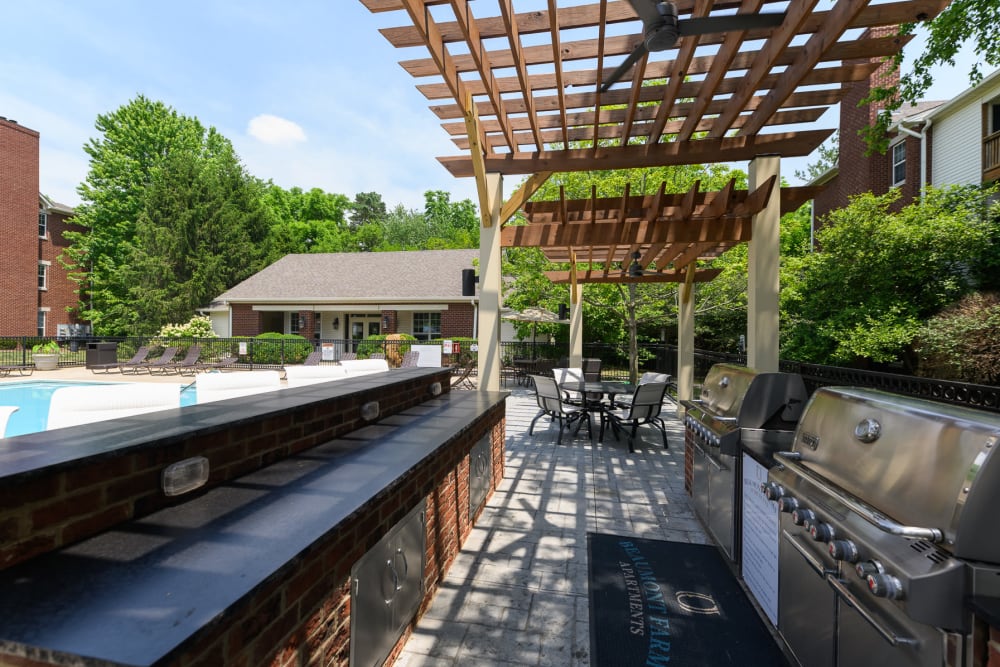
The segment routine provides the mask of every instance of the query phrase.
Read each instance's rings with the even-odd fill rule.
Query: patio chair
[[[380,352],[376,352],[369,355],[369,359],[385,359],[386,357],[385,353]]]
[[[210,371],[220,371],[234,366],[239,361],[239,357],[235,355],[229,355],[216,362],[206,362],[199,364],[201,370]]]
[[[575,405],[582,405],[583,401],[583,396],[581,392],[574,390],[567,389],[563,386],[568,383],[575,384],[584,382],[584,377],[582,368],[553,368],[553,376],[563,395],[564,400]]]
[[[340,358],[341,361],[346,360],[356,360],[357,358],[356,353],[352,352],[345,352]]]
[[[588,381],[601,381],[601,374],[602,360],[598,358],[584,358],[582,361],[582,368],[585,380]]]
[[[319,365],[322,360],[322,350],[314,350],[308,355],[302,363],[303,366],[315,366]]]
[[[150,363],[149,355],[151,351],[146,346],[142,346],[137,351],[133,358],[126,362],[117,364],[119,372],[123,374],[136,374],[141,370],[147,370]],[[176,353],[176,348],[173,349]]]
[[[11,375],[15,370],[22,376],[28,376],[32,375],[35,368],[34,364],[12,364],[8,365],[0,365],[0,377],[6,377]]]
[[[532,379],[536,393],[536,398],[540,412],[532,421],[529,427],[529,435],[533,435],[533,429],[537,420],[543,416],[548,416],[559,423],[559,434],[556,442],[561,443],[561,439],[564,428],[577,422],[577,431],[585,418],[588,428],[588,434],[592,440],[592,424],[589,412],[581,407],[564,402],[562,395],[554,379],[550,377],[535,375]]]
[[[179,348],[176,346],[170,346],[164,350],[160,357],[150,362],[134,366],[134,374],[143,369],[151,374],[156,370],[170,366],[173,362],[173,358],[176,354]],[[122,372],[125,373],[125,368],[123,367]]]
[[[161,366],[150,365],[150,374],[155,374],[158,372],[164,374],[178,373],[179,374],[195,374],[200,368],[199,360],[201,352],[199,345],[192,345],[188,349],[184,358],[177,362],[172,361]]]
[[[671,378],[669,374],[654,372],[644,372],[640,377],[636,385],[639,386],[653,382],[662,382],[667,384],[669,389]],[[632,395],[622,395],[621,398],[616,398],[614,407],[626,409],[632,404]],[[664,397],[673,400],[667,393]]]
[[[97,372],[108,373],[113,370],[123,373],[125,372],[125,367],[132,367],[139,366],[145,363],[149,353],[149,348],[146,346],[140,346],[131,359],[125,362],[118,362],[92,365],[90,368],[95,375]]]
[[[668,444],[664,422],[660,416],[665,393],[668,385],[666,382],[651,382],[637,386],[632,402],[624,412],[608,411],[606,417],[617,439],[623,430],[628,429],[628,444],[630,452],[635,452],[634,443],[639,426],[649,424],[659,429],[662,435],[664,448],[668,448]],[[601,436],[603,440],[603,423]]]
[[[403,356],[400,364],[400,368],[404,368],[417,367],[419,359],[419,351],[411,350],[406,352]]]

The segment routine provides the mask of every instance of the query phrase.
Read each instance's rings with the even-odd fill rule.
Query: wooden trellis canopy
[[[538,247],[554,263],[586,264],[588,268],[578,269],[574,278],[569,271],[546,272],[547,276],[556,283],[583,282],[701,282],[713,279],[720,271],[696,268],[698,260],[711,260],[736,244],[751,240],[752,218],[764,208],[776,184],[773,176],[754,191],[736,190],[734,180],[719,192],[701,192],[697,182],[684,194],[667,194],[663,182],[654,195],[630,195],[631,187],[627,183],[621,198],[598,198],[593,188],[591,198],[568,200],[562,195],[559,200],[530,202],[523,208],[527,224],[506,226],[501,233],[501,245],[505,247]],[[780,191],[782,213],[795,210],[815,194],[816,188],[785,188]],[[639,277],[629,277],[627,268],[638,250],[644,273]]]
[[[683,36],[671,48],[644,56],[620,81],[603,93],[598,88],[642,39],[643,25],[625,0],[598,0],[586,5],[552,0],[360,0],[372,12],[405,11],[398,26],[380,31],[394,46],[407,49],[403,67],[421,82],[418,86],[462,154],[438,158],[455,176],[472,176],[475,170],[518,174],[751,160],[761,154],[808,155],[833,131],[796,129],[814,121],[830,106],[840,102],[850,83],[866,79],[878,65],[879,58],[897,53],[905,41],[895,36],[894,25],[934,18],[948,0],[895,0],[878,4],[860,0],[675,0],[680,19],[764,12],[785,14],[778,27]]]

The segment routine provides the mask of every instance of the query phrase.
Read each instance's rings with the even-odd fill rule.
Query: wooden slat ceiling
[[[738,13],[786,13],[778,27],[681,37],[671,49],[649,54],[605,93],[598,87],[640,42],[643,24],[625,0],[599,0],[586,4],[544,0],[360,0],[372,12],[399,12],[397,26],[380,31],[393,45],[405,50],[401,65],[415,77],[460,154],[438,158],[455,176],[468,177],[475,173],[469,147],[477,144],[484,153],[486,171],[518,174],[751,160],[762,153],[798,156],[810,154],[833,130],[802,129],[844,96],[847,84],[867,78],[878,63],[869,61],[899,52],[904,42],[880,27],[933,18],[948,0],[900,0],[877,3],[860,0],[676,0],[680,19]],[[478,142],[470,142],[465,118],[473,111],[478,118]]]
[[[526,224],[506,226],[501,233],[501,246],[506,247],[539,247],[550,262],[577,265],[576,282],[701,282],[713,279],[719,270],[698,268],[697,261],[710,261],[737,244],[751,240],[751,223],[753,216],[762,210],[775,186],[773,177],[752,192],[735,189],[733,180],[719,192],[702,192],[697,182],[684,194],[666,194],[666,184],[662,182],[655,195],[631,195],[628,184],[620,198],[599,198],[594,189],[590,198],[567,200],[562,192],[559,200],[529,202],[523,208]],[[781,214],[795,210],[814,196],[819,188],[813,187],[780,188]],[[636,250],[640,253],[639,263],[644,268],[644,275],[637,278],[628,276],[627,269]],[[545,274],[555,283],[568,283],[572,281],[569,271],[550,271]]]

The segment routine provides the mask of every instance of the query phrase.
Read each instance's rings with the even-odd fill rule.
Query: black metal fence
[[[33,361],[32,347],[47,340],[55,340],[59,346],[59,366],[64,367],[87,365],[89,355],[97,355],[97,343],[115,342],[114,361],[128,361],[142,345],[150,349],[149,359],[156,359],[167,346],[178,346],[176,358],[181,358],[192,343],[201,346],[201,361],[214,362],[230,356],[238,357],[238,368],[279,368],[287,364],[301,363],[309,353],[322,348],[324,360],[337,361],[352,354],[361,359],[383,354],[392,366],[396,366],[415,341],[371,340],[362,341],[242,338],[215,338],[170,340],[148,337],[49,339],[34,337],[0,337],[0,366],[32,365]],[[781,361],[781,371],[801,373],[810,392],[821,386],[852,386],[865,387],[992,411],[1000,413],[1000,387],[840,367]],[[565,344],[518,342],[502,342],[501,357],[504,365],[510,368],[517,359],[551,359],[556,367],[569,358]],[[628,377],[628,345],[592,343],[584,345],[584,357],[602,359],[602,377],[612,380],[622,380]],[[677,376],[677,348],[674,344],[640,344],[638,357],[640,371],[657,371]],[[699,383],[715,363],[746,364],[745,355],[696,350],[694,356],[695,383]],[[442,354],[442,362],[458,369],[475,361],[476,352],[464,338],[459,353]]]

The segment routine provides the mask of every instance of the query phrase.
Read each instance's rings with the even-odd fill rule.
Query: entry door
[[[353,314],[349,316],[350,321],[349,336],[351,341],[356,343],[369,336],[379,335],[381,330],[381,319],[379,315],[357,314]]]

